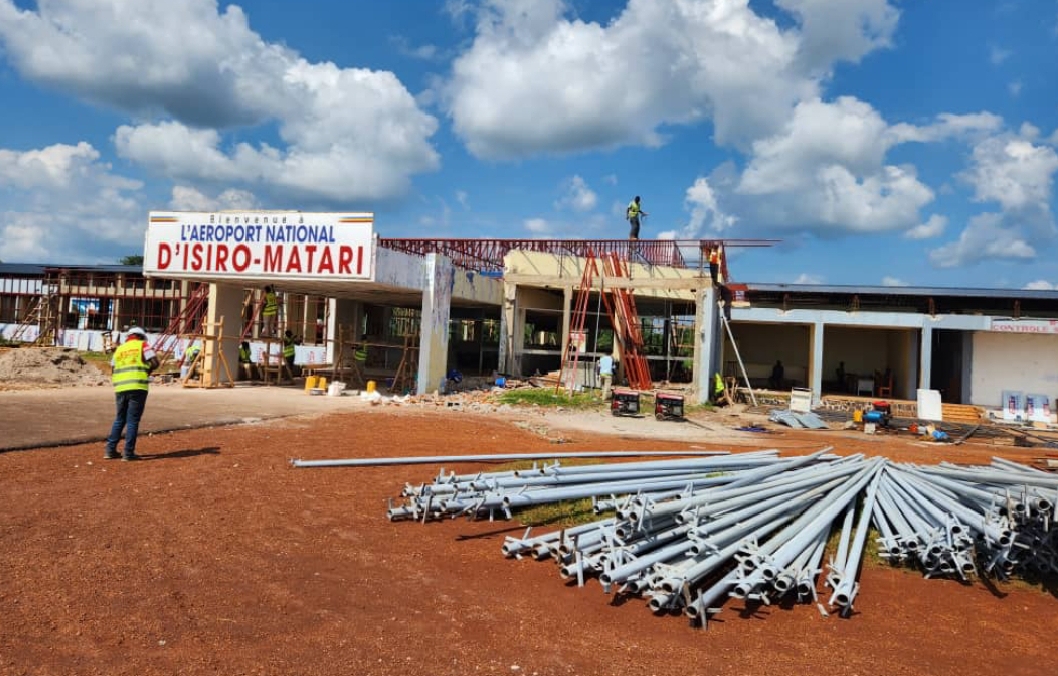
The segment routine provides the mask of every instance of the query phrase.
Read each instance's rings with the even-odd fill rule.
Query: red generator
[[[658,392],[655,396],[655,417],[659,420],[680,420],[684,418],[684,396]]]
[[[638,414],[640,409],[640,395],[637,391],[625,389],[614,389],[612,394],[611,409],[612,416],[633,416]]]

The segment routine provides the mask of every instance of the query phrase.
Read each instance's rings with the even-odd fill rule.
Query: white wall
[[[1048,395],[1053,402],[1058,395],[1058,335],[1017,334],[980,331],[973,334],[973,363],[970,372],[971,382],[970,403],[981,406],[992,407],[1001,407],[1001,390],[1010,390]]]

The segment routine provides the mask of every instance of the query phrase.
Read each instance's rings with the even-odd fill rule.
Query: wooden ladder
[[[653,385],[648,361],[645,354],[645,347],[639,318],[632,289],[623,287],[616,287],[610,293],[611,298],[604,294],[603,299],[614,328],[615,339],[619,338],[622,350],[621,356],[625,364],[625,373],[631,388],[639,390],[649,390]],[[618,278],[629,278],[628,262],[622,260],[616,252],[611,252],[604,260],[604,269],[607,275]]]
[[[391,393],[401,394],[406,388],[413,388],[415,384],[417,367],[418,341],[418,335],[409,333],[404,335],[404,343],[401,358],[399,363],[390,388]]]

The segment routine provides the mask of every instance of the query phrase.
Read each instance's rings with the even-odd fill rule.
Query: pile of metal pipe
[[[642,596],[655,613],[681,612],[702,625],[730,597],[767,605],[788,598],[826,610],[817,595],[820,582],[831,589],[826,605],[845,616],[853,609],[863,557],[871,546],[890,563],[917,566],[928,576],[958,577],[1058,572],[1058,540],[1052,527],[1058,498],[1058,476],[996,458],[989,466],[921,465],[895,463],[883,458],[831,455],[828,447],[810,455],[783,458],[774,450],[715,457],[565,466],[555,463],[514,470],[458,475],[441,472],[433,482],[404,486],[405,505],[389,507],[388,518],[426,520],[458,516],[493,518],[498,511],[509,518],[517,507],[591,497],[596,511],[606,515],[596,521],[535,536],[530,528],[520,537],[507,537],[502,549],[505,556],[554,560],[561,578],[583,584],[595,577],[607,593]]]

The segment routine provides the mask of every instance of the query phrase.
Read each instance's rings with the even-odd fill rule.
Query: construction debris
[[[37,389],[43,387],[76,386],[95,386],[104,385],[109,382],[109,377],[94,364],[86,361],[76,349],[61,347],[21,347],[0,352],[0,389],[12,390],[19,389]]]

